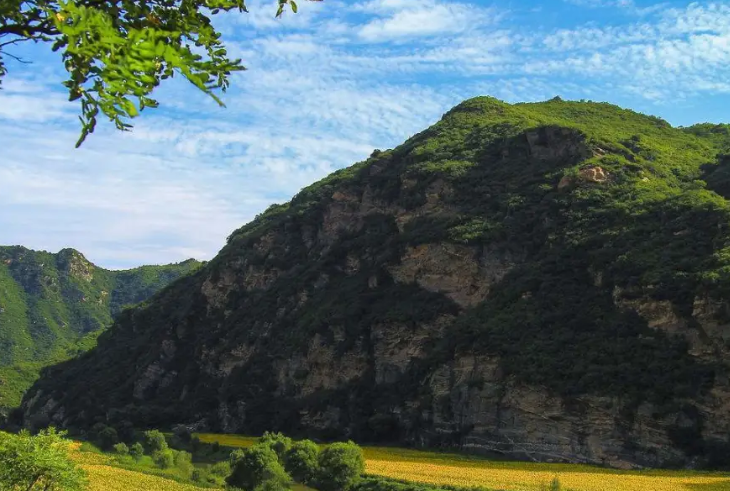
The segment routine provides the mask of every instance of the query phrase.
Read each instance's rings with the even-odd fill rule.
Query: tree
[[[191,476],[194,468],[192,462],[192,456],[189,452],[183,451],[173,451],[174,463],[175,467],[179,470],[181,474],[187,477]]]
[[[142,445],[138,442],[132,445],[129,449],[129,454],[137,461],[139,461],[144,454],[144,449]]]
[[[259,490],[264,491],[285,490],[290,489],[291,479],[279,462],[276,452],[268,445],[257,444],[245,450],[231,453],[231,463],[232,471],[226,480],[227,485],[238,487],[248,491]]]
[[[118,443],[113,446],[114,449],[117,454],[122,455],[129,455],[130,451],[129,447],[124,443]]]
[[[117,431],[113,428],[107,426],[100,431],[97,438],[100,446],[103,450],[109,450],[119,441]]]
[[[292,439],[281,433],[275,433],[266,431],[259,439],[259,444],[268,446],[274,450],[279,458],[283,459],[285,454],[292,445]]]
[[[351,441],[346,443],[335,443],[324,448],[319,455],[319,469],[318,488],[322,491],[345,491],[349,489],[356,483],[360,476],[364,471],[364,460],[361,448]]]
[[[168,448],[163,449],[165,450],[157,450],[152,453],[152,459],[155,464],[162,469],[167,469],[174,466],[174,456],[173,451]]]
[[[161,451],[167,450],[168,446],[167,442],[163,434],[158,430],[144,431],[143,438],[144,446],[150,454]]]
[[[294,480],[300,483],[307,484],[315,480],[319,470],[318,466],[319,448],[317,444],[310,440],[304,440],[293,443],[291,447],[285,454],[285,467]]]
[[[99,113],[107,117],[122,131],[128,131],[132,126],[127,122],[147,107],[158,107],[158,102],[149,96],[160,83],[178,73],[216,101],[221,106],[225,106],[215,92],[227,90],[231,73],[245,69],[240,60],[230,58],[218,32],[213,28],[210,17],[224,11],[247,12],[244,0],[1,0],[0,5],[0,82],[8,70],[3,56],[22,61],[7,50],[9,46],[29,41],[52,43],[53,52],[61,50],[63,63],[70,76],[63,84],[69,90],[69,101],[80,101],[82,130],[76,146],[80,146],[88,135],[94,131]],[[294,0],[278,0],[278,18],[288,5],[296,14],[297,6]]]
[[[53,428],[41,431],[37,436],[31,436],[27,431],[23,431],[16,435],[0,433],[0,489],[5,490],[44,491],[80,491],[86,488],[86,477],[84,471],[76,466],[69,456],[69,447],[72,442],[63,438],[66,433],[57,431]]]

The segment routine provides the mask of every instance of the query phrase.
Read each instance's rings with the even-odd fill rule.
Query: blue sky
[[[216,19],[232,53],[242,58],[249,70],[234,76],[224,110],[182,80],[173,80],[159,89],[160,109],[146,111],[135,122],[134,132],[124,134],[103,123],[79,150],[72,148],[78,135],[77,105],[62,92],[63,68],[47,45],[25,46],[10,52],[35,61],[29,66],[11,62],[0,95],[0,244],[18,244],[54,252],[64,247],[75,247],[98,265],[121,269],[143,264],[175,262],[188,258],[211,259],[223,245],[227,235],[273,203],[286,201],[301,188],[335,170],[366,158],[374,148],[391,148],[436,121],[452,106],[471,96],[491,95],[510,102],[543,100],[555,97],[606,101],[665,118],[674,125],[730,121],[730,4],[721,2],[598,0],[502,1],[396,0],[324,1],[320,3],[300,2],[300,11],[275,21],[272,1],[249,1],[249,14],[227,14]]]

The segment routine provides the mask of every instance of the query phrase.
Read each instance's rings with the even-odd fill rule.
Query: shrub
[[[117,454],[122,455],[127,455],[130,453],[130,449],[128,447],[125,443],[118,443],[113,446],[114,449]]]
[[[259,440],[259,444],[269,446],[277,455],[281,459],[283,459],[287,451],[292,445],[292,439],[280,433],[265,432]]]
[[[291,479],[278,461],[277,453],[269,446],[264,444],[258,444],[243,451],[232,452],[231,456],[232,472],[225,481],[229,485],[248,490],[263,490],[270,491],[290,488]]]
[[[209,472],[215,476],[224,477],[228,476],[231,472],[231,465],[227,462],[217,462],[210,467]]]
[[[32,436],[25,430],[16,435],[12,435],[0,432],[0,490],[32,490],[41,488],[50,491],[81,491],[86,488],[86,479],[85,472],[81,469],[68,457],[68,446],[72,443],[64,439],[65,433],[57,433],[54,428],[41,431],[37,436]]]
[[[144,454],[144,449],[142,445],[138,442],[132,445],[129,449],[129,453],[135,460],[139,461]]]
[[[152,457],[153,461],[156,465],[162,469],[167,469],[172,467],[175,464],[173,452],[168,449],[164,449],[153,452]]]
[[[112,427],[106,426],[99,432],[97,438],[100,446],[102,450],[109,450],[113,448],[119,441],[118,435],[116,430]]]
[[[192,470],[191,476],[191,480],[195,482],[201,483],[207,481],[207,474],[204,470],[196,468]]]
[[[150,454],[157,452],[163,451],[168,449],[168,445],[166,440],[164,436],[160,431],[156,430],[145,431],[143,438],[144,446]]]
[[[316,479],[318,472],[318,459],[320,451],[318,445],[310,440],[304,440],[293,443],[291,447],[285,454],[285,468],[295,481],[306,484],[312,482]]]
[[[358,480],[360,476],[364,471],[364,460],[361,448],[351,441],[346,443],[335,443],[325,448],[320,452],[318,462],[319,466],[318,487],[321,491],[346,491],[352,487]]]
[[[190,453],[183,451],[176,451],[173,453],[174,457],[174,464],[177,469],[186,477],[191,476],[193,470],[192,457]]]

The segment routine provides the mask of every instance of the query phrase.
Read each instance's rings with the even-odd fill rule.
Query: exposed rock
[[[614,178],[595,162],[608,162],[619,143],[607,141],[604,149],[591,147],[585,135],[595,135],[597,111],[622,129],[627,117],[667,147],[675,145],[686,163],[681,171],[660,152],[650,165],[685,172],[681,179],[693,180],[712,156],[679,129],[656,130],[655,120],[605,105],[590,105],[590,111],[576,111],[575,128],[561,128],[563,115],[553,120],[536,105],[514,106],[482,99],[469,101],[445,115],[442,122],[395,149],[312,186],[294,200],[235,233],[216,259],[194,276],[167,289],[149,305],[126,314],[96,352],[42,379],[23,405],[28,421],[39,412],[82,427],[104,418],[128,420],[143,427],[152,412],[203,429],[255,434],[271,430],[324,439],[377,440],[489,452],[539,461],[585,462],[626,468],[669,465],[702,465],[714,450],[719,456],[730,428],[729,311],[719,291],[730,291],[730,284],[717,270],[719,246],[730,243],[729,216],[708,192],[668,207],[637,200],[639,209],[626,213],[625,198],[641,181]],[[581,169],[558,183],[560,189],[583,185],[583,193],[552,193],[556,179],[570,169]],[[676,230],[698,234],[696,259],[686,235],[673,235]],[[706,291],[705,277],[724,284],[715,291]],[[659,260],[665,256],[678,261],[676,271]]]

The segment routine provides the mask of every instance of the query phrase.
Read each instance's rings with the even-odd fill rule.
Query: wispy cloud
[[[233,54],[241,57],[249,70],[235,75],[224,109],[179,78],[167,82],[157,94],[163,108],[145,112],[132,133],[122,134],[103,124],[79,151],[72,148],[78,134],[75,103],[69,103],[60,83],[65,74],[57,59],[40,47],[23,48],[38,63],[13,67],[0,92],[0,139],[3,163],[0,169],[0,242],[54,250],[73,245],[104,266],[127,267],[143,263],[178,261],[188,257],[209,258],[224,244],[225,236],[274,202],[286,201],[302,187],[337,169],[364,158],[375,148],[390,148],[437,120],[449,108],[467,97],[488,94],[510,101],[540,101],[560,94],[564,98],[607,100],[651,112],[683,124],[707,118],[702,111],[720,106],[730,87],[730,5],[718,2],[644,2],[573,0],[551,4],[530,0],[516,4],[436,0],[385,0],[300,2],[300,13],[275,20],[274,0],[251,0],[249,15],[230,13],[216,19]]]

